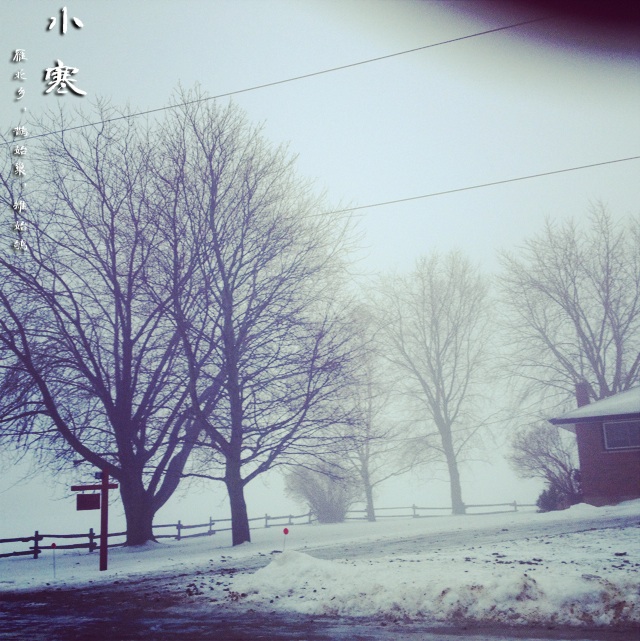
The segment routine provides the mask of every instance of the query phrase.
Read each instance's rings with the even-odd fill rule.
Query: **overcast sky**
[[[67,34],[59,33],[63,3],[46,0],[3,0],[0,10],[0,40],[5,48],[0,85],[0,124],[3,132],[60,104],[68,115],[103,98],[142,111],[166,106],[179,82],[188,89],[198,82],[212,97],[242,91],[232,96],[254,122],[264,122],[266,136],[275,143],[287,142],[299,158],[298,171],[314,180],[333,205],[363,206],[632,157],[640,154],[640,66],[626,48],[597,46],[590,31],[575,32],[557,17],[256,90],[241,90],[439,43],[544,16],[539,11],[494,11],[479,2],[280,0],[202,0],[67,0]],[[381,270],[410,268],[419,254],[461,248],[488,271],[496,270],[496,250],[513,249],[541,229],[544,219],[584,218],[592,202],[603,201],[618,219],[638,213],[640,190],[637,160],[383,206],[359,209],[357,218],[362,236],[359,269],[365,275]],[[14,487],[17,475],[6,471],[0,479],[0,536],[31,529],[51,496],[63,496],[62,488],[48,490],[49,478]],[[539,485],[517,483],[507,470],[498,483],[495,471],[504,467],[497,463],[466,472],[467,500],[535,500]],[[58,61],[78,69],[74,82],[87,96],[45,94],[44,70]],[[385,504],[446,499],[446,485],[436,489],[402,489],[386,497]],[[15,49],[25,49],[26,61],[12,63]],[[67,498],[55,504],[66,516],[72,505]],[[9,244],[11,211],[2,226]],[[25,82],[12,80],[17,69],[25,70]],[[15,100],[18,87],[26,89],[22,100]],[[81,30],[72,25],[73,16],[83,23]],[[266,511],[250,504],[250,513]],[[20,503],[22,513],[8,508]],[[508,497],[497,490],[509,486]],[[47,31],[52,16],[58,23]]]

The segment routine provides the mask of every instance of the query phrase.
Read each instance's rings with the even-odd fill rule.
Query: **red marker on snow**
[[[283,531],[283,532],[285,536],[288,535],[289,531],[288,528],[285,527]]]

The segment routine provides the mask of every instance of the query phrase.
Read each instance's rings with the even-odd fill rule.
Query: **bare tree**
[[[521,381],[526,394],[554,395],[561,402],[572,397],[577,383],[589,382],[591,399],[597,400],[628,389],[640,381],[640,219],[632,218],[624,225],[615,221],[600,204],[591,211],[590,224],[567,223],[557,226],[548,220],[542,233],[526,242],[517,254],[502,254],[502,284],[507,335],[511,349],[507,367],[510,374]]]
[[[50,122],[51,133],[31,148],[34,173],[27,192],[19,192],[8,171],[2,172],[2,204],[9,209],[22,200],[27,208],[20,216],[26,223],[26,252],[0,252],[0,435],[4,440],[39,449],[45,459],[55,458],[61,466],[80,456],[119,481],[127,524],[127,544],[139,544],[153,538],[153,516],[175,491],[199,429],[189,409],[180,337],[168,312],[170,298],[156,298],[152,283],[167,248],[158,228],[157,197],[151,177],[155,151],[147,130],[131,118],[104,108],[95,117],[82,119],[83,128],[68,133],[63,120]]]
[[[427,426],[425,445],[438,451],[448,468],[453,514],[465,513],[458,463],[471,446],[482,424],[473,414],[475,396],[487,358],[488,330],[488,288],[484,279],[461,254],[454,252],[442,258],[436,254],[419,260],[414,271],[409,274],[385,279],[380,286],[377,306],[380,311],[378,322],[383,354],[401,376],[402,394],[417,406],[422,420]]]
[[[180,96],[181,107],[174,109],[165,129],[163,154],[167,160],[156,177],[165,187],[178,220],[188,220],[197,233],[188,232],[201,276],[194,306],[182,300],[193,292],[181,286],[172,292],[172,307],[187,359],[190,401],[203,435],[188,475],[224,481],[230,499],[233,545],[251,540],[244,487],[260,474],[322,444],[329,437],[328,427],[343,420],[335,400],[341,391],[350,348],[348,326],[342,310],[335,302],[345,249],[347,222],[343,215],[330,215],[322,199],[313,195],[310,185],[295,176],[293,161],[284,148],[271,147],[235,105],[220,109],[197,92]]]
[[[573,504],[579,502],[581,498],[580,488],[576,471],[576,446],[575,441],[564,441],[558,427],[542,424],[533,425],[527,429],[516,432],[511,443],[511,453],[508,458],[511,464],[521,478],[540,478],[547,482],[549,488],[553,487],[568,504]]]
[[[386,363],[378,351],[373,313],[364,305],[360,305],[351,315],[357,356],[352,365],[352,378],[346,389],[344,404],[352,408],[350,421],[340,439],[342,464],[360,480],[365,500],[367,519],[372,522],[376,520],[375,514],[374,495],[376,488],[389,479],[404,474],[415,466],[415,458],[407,455],[406,425],[398,419],[399,408],[394,405],[392,377],[388,375]]]

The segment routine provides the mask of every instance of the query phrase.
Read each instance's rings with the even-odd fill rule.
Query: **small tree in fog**
[[[582,498],[577,470],[577,449],[574,437],[564,437],[559,428],[541,423],[516,432],[511,443],[511,452],[508,459],[517,474],[522,478],[539,478],[547,483],[546,507],[554,496],[558,500],[555,502],[570,505],[580,502]]]
[[[295,466],[288,471],[285,477],[285,490],[288,495],[299,502],[306,504],[321,523],[336,523],[344,521],[347,512],[360,495],[358,479],[342,467],[334,464],[315,462],[313,467]]]
[[[350,421],[343,436],[342,444],[344,464],[360,482],[365,501],[368,521],[375,521],[374,491],[385,481],[405,473],[414,467],[416,458],[406,455],[405,427],[398,417],[399,409],[393,398],[394,385],[388,364],[380,354],[372,311],[362,304],[352,314],[353,330],[357,356],[352,365],[352,378],[345,394],[345,403],[351,408]]]

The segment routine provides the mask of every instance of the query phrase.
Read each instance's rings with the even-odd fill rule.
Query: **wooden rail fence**
[[[89,541],[81,543],[63,544],[55,543],[55,549],[76,549],[85,548],[92,552],[99,549],[99,535],[91,528],[88,533],[68,534],[43,534],[36,530],[33,536],[4,539],[0,539],[0,544],[34,542],[27,550],[0,553],[0,558],[31,555],[36,560],[43,550],[53,550],[53,544],[45,545],[41,543],[45,539],[84,539]],[[155,539],[170,538],[179,540],[190,538],[214,535],[218,532],[231,531],[231,527],[213,527],[220,523],[231,523],[231,519],[222,519],[214,520],[210,517],[209,521],[205,523],[189,525],[183,524],[180,520],[175,524],[169,524],[153,525]],[[262,522],[264,528],[280,525],[299,525],[311,523],[314,519],[313,514],[309,512],[301,515],[270,516],[266,514],[262,517],[248,519],[251,522]],[[126,532],[108,533],[109,538],[115,537],[126,538]],[[164,534],[156,533],[157,530],[162,530],[168,528],[174,528],[176,533]],[[115,547],[124,545],[124,540],[114,543],[110,543],[108,547]],[[187,534],[183,532],[198,529],[204,529],[204,531]]]
[[[60,549],[77,549],[86,548],[91,553],[99,548],[99,535],[91,528],[88,533],[70,534],[42,534],[36,530],[33,536],[0,539],[0,544],[21,543],[34,542],[27,550],[15,551],[8,553],[0,553],[0,558],[31,555],[35,560],[45,550]],[[231,519],[214,519],[210,517],[208,522],[199,524],[185,525],[180,520],[175,524],[154,525],[154,535],[156,539],[171,538],[178,540],[190,538],[214,535],[219,532],[230,531],[232,527],[218,527],[218,524],[231,523]],[[414,505],[406,507],[390,507],[376,508],[376,518],[425,518],[437,516],[446,516],[451,514],[451,507],[422,507]],[[310,524],[316,519],[311,511],[301,515],[265,516],[248,519],[250,523],[259,522],[263,524],[257,528],[267,528],[280,525],[297,525]],[[466,513],[470,516],[477,514],[492,514],[516,511],[523,507],[536,507],[532,504],[520,504],[515,501],[511,503],[465,505],[466,509],[491,508],[509,508],[485,512]],[[346,520],[367,520],[366,510],[350,510],[347,514]],[[41,543],[46,539],[89,539],[85,542],[68,544],[59,544],[52,541],[48,546]],[[126,537],[126,532],[109,533],[109,539]],[[161,534],[155,531],[175,528],[175,533]],[[109,547],[124,546],[124,541],[109,543]],[[183,531],[204,530],[204,531],[186,534]],[[440,514],[425,514],[421,512],[440,512]],[[390,511],[396,512],[389,514],[381,514]]]
[[[414,505],[410,506],[402,507],[391,507],[375,508],[375,514],[376,518],[424,518],[436,516],[447,516],[451,514],[452,510],[451,506],[441,507],[422,507]],[[485,514],[483,515],[511,512],[517,512],[519,508],[537,507],[535,504],[525,504],[514,501],[509,503],[489,504],[465,504],[466,515],[471,516]],[[367,518],[367,510],[351,510],[347,512],[346,520],[362,520]],[[475,510],[479,508],[508,508],[489,511],[476,512],[467,510]],[[380,512],[387,511],[398,511],[403,510],[409,513],[380,514]],[[422,514],[419,512],[441,512],[438,514]],[[348,516],[351,514],[360,514],[363,516]]]

